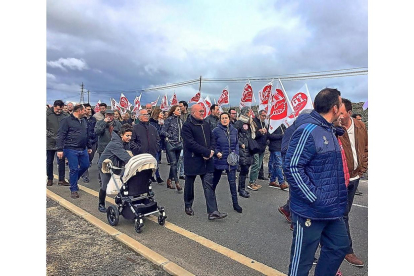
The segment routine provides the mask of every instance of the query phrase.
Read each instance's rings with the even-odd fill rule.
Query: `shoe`
[[[263,186],[262,185],[255,183],[254,184],[257,189],[259,189]]]
[[[242,213],[242,207],[237,204],[233,204],[233,209],[239,213]]]
[[[154,177],[153,175],[150,180],[152,181],[150,182],[157,182],[157,181]]]
[[[87,177],[82,177],[83,182],[85,183],[89,183],[89,178]]]
[[[185,180],[185,176],[179,176],[179,179]]]
[[[63,186],[70,186],[70,182],[69,184],[66,180],[60,180],[59,182],[58,180],[58,185]]]
[[[194,212],[192,208],[190,207],[186,208],[188,207],[185,208],[185,213],[190,216],[193,216],[194,214]]]
[[[357,189],[356,188],[355,195],[361,196],[364,194],[361,192]]]
[[[52,186],[53,184],[53,179],[48,179],[47,184],[47,186]]]
[[[364,263],[359,259],[358,258],[353,252],[352,254],[348,254],[345,256],[345,260],[350,264],[357,267],[363,267],[364,265]]]
[[[292,223],[290,216],[290,212],[289,212],[282,207],[284,206],[280,206],[278,209],[278,210],[285,218],[289,223]]]
[[[258,179],[263,180],[268,180],[270,179],[263,176],[262,177],[258,177]]]
[[[275,182],[270,182],[269,185],[269,187],[274,188],[280,188],[280,185],[278,183],[274,181]]]
[[[219,211],[215,211],[213,212],[208,215],[208,219],[210,220],[221,219],[226,217],[227,215],[227,213],[220,213]]]
[[[338,270],[335,276],[342,276],[343,275],[339,269]]]
[[[246,187],[254,191],[257,191],[259,189],[254,185],[256,184],[252,183],[250,184]]]
[[[312,264],[315,265],[317,265],[318,261],[318,260],[315,256]]]
[[[172,184],[172,180],[171,179],[167,179],[167,188],[171,189],[175,189],[175,188]]]
[[[242,197],[247,198],[251,197],[250,196],[249,192],[248,194],[246,190],[243,190],[239,191],[239,195]]]
[[[165,181],[159,177],[155,180],[159,183],[157,184],[161,184]]]
[[[99,204],[98,209],[100,212],[106,213],[107,209],[106,211],[105,205],[101,204]]]
[[[174,183],[176,184],[177,192],[181,193],[182,192],[182,188],[179,183],[179,182]]]
[[[73,191],[75,192],[71,192],[71,198],[75,198],[73,199],[78,198],[79,198],[79,195],[77,191]]]
[[[290,187],[289,186],[286,182],[282,184],[281,183],[280,188],[282,190],[284,190]]]

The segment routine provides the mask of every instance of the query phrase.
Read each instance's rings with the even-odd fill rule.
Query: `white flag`
[[[204,111],[204,115],[203,119],[207,117],[208,115],[208,110],[210,109],[208,105],[205,100],[206,99],[203,99],[200,95],[200,97],[196,104],[197,104],[201,105],[204,109],[205,113]]]
[[[167,95],[166,93],[162,99],[161,103],[160,108],[162,111],[168,111],[169,107],[168,104],[168,100]]]
[[[262,88],[258,93],[260,102],[259,103],[259,111],[261,110],[265,110],[267,115],[268,111],[269,103],[269,100],[272,92],[273,82],[274,81],[271,81]]]
[[[279,78],[278,84],[277,82],[276,87],[272,92],[271,97],[271,101],[270,106],[268,110],[269,122],[269,133],[272,134],[284,121],[287,116],[293,112],[293,108],[291,106],[287,96],[284,91],[282,83]]]
[[[291,102],[294,112],[293,112],[285,119],[284,124],[288,127],[292,124],[303,110],[308,109],[313,109],[313,105],[311,97],[308,88],[306,84],[304,84],[298,92],[292,97]]]

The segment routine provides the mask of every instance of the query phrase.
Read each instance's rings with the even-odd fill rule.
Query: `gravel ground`
[[[52,200],[47,197],[47,208],[46,212],[47,218],[47,249],[46,253],[47,269],[47,275],[57,275],[61,276],[66,275],[128,275],[163,276],[169,274],[140,255],[114,239],[110,236],[69,211]]]

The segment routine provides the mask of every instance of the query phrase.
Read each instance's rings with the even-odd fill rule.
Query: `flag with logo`
[[[178,105],[178,102],[177,97],[175,93],[175,91],[170,101],[171,102],[171,106],[176,105]]]
[[[287,116],[293,112],[293,109],[284,90],[280,78],[277,84],[276,83],[276,88],[272,91],[270,105],[268,109],[269,125],[269,134],[272,134],[284,121]]]
[[[121,114],[123,114],[123,111],[121,107],[117,101],[115,99],[111,98],[111,110],[116,110],[120,111]]]
[[[187,103],[196,103],[200,100],[201,94],[201,92],[197,92],[195,96],[191,98],[189,102]]]
[[[247,106],[251,107],[253,96],[253,92],[252,87],[249,81],[245,86],[241,97],[240,105],[240,109],[243,107]]]
[[[203,119],[207,117],[208,115],[208,111],[209,113],[210,108],[205,100],[206,99],[203,99],[200,95],[200,97],[196,104],[198,104],[202,106],[205,112],[204,111],[204,115]],[[210,105],[211,107],[211,104]]]
[[[130,107],[131,106],[132,106],[129,102],[126,96],[122,93],[121,94],[119,104],[122,108],[129,109]]]
[[[152,106],[156,106],[158,102],[160,96],[158,96],[157,100],[150,103]]]
[[[168,105],[168,101],[167,94],[165,94],[162,99],[161,103],[160,108],[162,111],[168,111],[169,107]]]
[[[100,112],[100,108],[99,105],[101,102],[99,99],[97,103],[95,106],[94,110],[96,113]]]
[[[258,93],[260,102],[259,103],[259,111],[261,110],[265,110],[267,115],[268,111],[269,105],[269,100],[271,95],[273,84],[273,79],[272,81],[265,85]]]
[[[142,108],[140,103],[142,94],[141,92],[140,96],[136,96],[134,100],[134,107],[132,111],[134,113],[137,115],[138,115],[139,110],[142,109]]]
[[[211,114],[211,110],[210,109],[212,105],[212,102],[209,96],[207,96],[204,100],[205,104],[207,105],[207,109],[205,115],[206,113],[205,117]]]
[[[217,103],[219,106],[229,104],[229,95],[228,86],[226,86],[223,90],[221,95],[218,100]]]
[[[306,84],[304,84],[298,92],[293,96],[291,100],[291,104],[292,106],[294,111],[285,119],[284,124],[288,127],[292,124],[303,110],[308,109],[313,109],[313,104],[308,88]]]

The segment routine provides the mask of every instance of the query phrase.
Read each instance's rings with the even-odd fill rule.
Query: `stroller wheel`
[[[161,214],[158,218],[158,221],[159,225],[164,225],[165,223],[165,217],[162,215]]]
[[[116,226],[118,224],[119,220],[119,212],[117,208],[111,205],[107,209],[107,217],[108,221],[111,226]]]
[[[135,230],[137,233],[141,233],[142,231],[143,223],[140,223],[140,219],[135,219],[135,225],[134,223]]]

